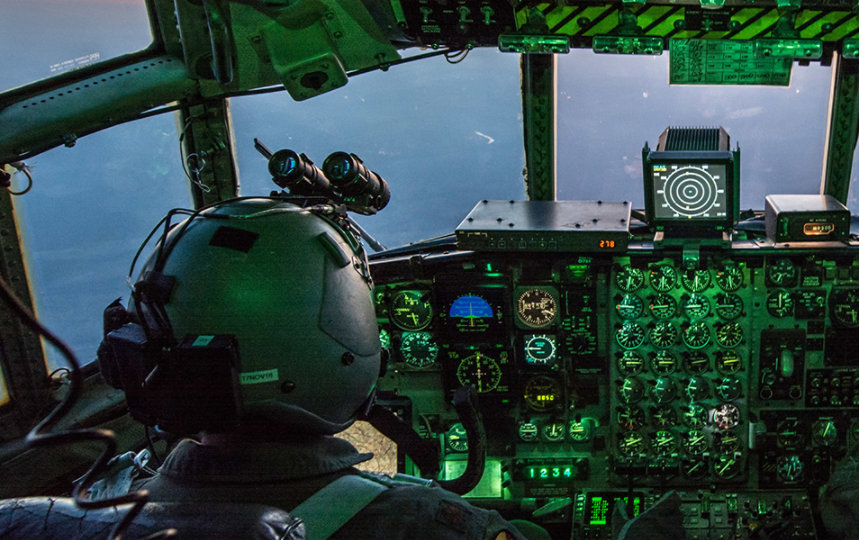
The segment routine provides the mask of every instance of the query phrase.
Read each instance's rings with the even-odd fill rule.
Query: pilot
[[[359,453],[348,441],[333,436],[350,426],[360,413],[372,405],[380,367],[380,343],[372,299],[368,265],[360,244],[335,212],[305,209],[277,199],[257,198],[228,201],[210,208],[173,227],[146,264],[137,287],[132,315],[148,336],[170,333],[180,342],[183,336],[196,336],[192,341],[203,343],[217,336],[233,336],[239,354],[237,425],[208,431],[178,442],[153,477],[137,481],[133,488],[148,490],[150,501],[255,503],[286,509],[305,521],[309,539],[333,534],[335,538],[402,538],[407,537],[497,539],[523,538],[520,532],[496,512],[474,507],[458,496],[435,485],[401,481],[359,473],[355,466],[370,459],[373,454]],[[357,487],[352,483],[328,493],[328,506],[314,518],[303,518],[300,504],[341,477],[362,478]],[[188,416],[180,396],[170,396],[176,410],[159,410],[156,414],[169,418]],[[101,348],[114,351],[101,360],[103,372],[115,369],[104,365],[124,361],[108,358],[117,351],[116,340],[106,339]],[[214,373],[191,373],[182,376],[204,380],[217,377]],[[218,408],[236,397],[214,396]],[[364,502],[345,504],[353,496],[364,497]],[[167,388],[172,382],[159,375]],[[368,481],[378,489],[364,489]]]

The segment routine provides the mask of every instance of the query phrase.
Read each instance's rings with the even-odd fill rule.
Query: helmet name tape
[[[248,372],[240,373],[240,385],[248,385],[275,382],[279,380],[278,368],[260,371]]]

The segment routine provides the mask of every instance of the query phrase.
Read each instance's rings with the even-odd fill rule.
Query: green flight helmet
[[[366,257],[360,242],[332,219],[282,200],[266,198],[245,198],[218,204],[175,226],[143,268],[176,278],[169,299],[164,305],[174,336],[228,334],[236,337],[240,360],[240,388],[243,417],[319,433],[332,434],[347,428],[372,398],[380,369],[380,339],[371,295],[372,289]]]

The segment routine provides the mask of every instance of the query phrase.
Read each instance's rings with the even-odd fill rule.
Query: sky
[[[343,88],[298,104],[282,93],[231,99],[243,195],[266,194],[273,189],[264,159],[252,148],[256,136],[272,149],[289,148],[305,153],[319,165],[333,151],[353,152],[390,183],[392,203],[376,216],[358,218],[360,224],[389,248],[451,232],[480,199],[524,199],[522,125],[518,56],[490,50],[475,50],[461,64],[451,65],[440,57],[356,77]],[[632,199],[636,206],[642,206],[641,149],[646,140],[652,145],[666,126],[724,126],[742,153],[742,207],[762,209],[765,194],[776,192],[814,193],[819,187],[830,70],[819,66],[795,67],[791,88],[668,87],[667,57],[616,57],[577,51],[558,60],[558,193],[560,199]],[[181,165],[175,119],[169,114],[115,127],[80,139],[74,148],[56,148],[29,160],[35,178],[32,192],[18,199],[40,315],[46,324],[71,343],[84,362],[93,360],[101,337],[102,309],[117,297],[128,298],[126,279],[131,258],[148,231],[170,209],[191,204]],[[147,46],[151,38],[141,0],[4,0],[0,5],[0,18],[9,22],[0,36],[0,49],[16,53],[0,55],[0,88],[9,88],[50,74],[51,66],[97,54],[100,61]]]

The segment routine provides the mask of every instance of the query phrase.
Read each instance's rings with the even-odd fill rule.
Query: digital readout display
[[[608,524],[612,514],[615,505],[619,503],[627,506],[627,512],[630,519],[637,516],[643,511],[643,496],[639,493],[634,493],[630,496],[622,496],[617,494],[605,493],[590,493],[586,499],[585,512],[585,522],[591,526],[599,526]]]

